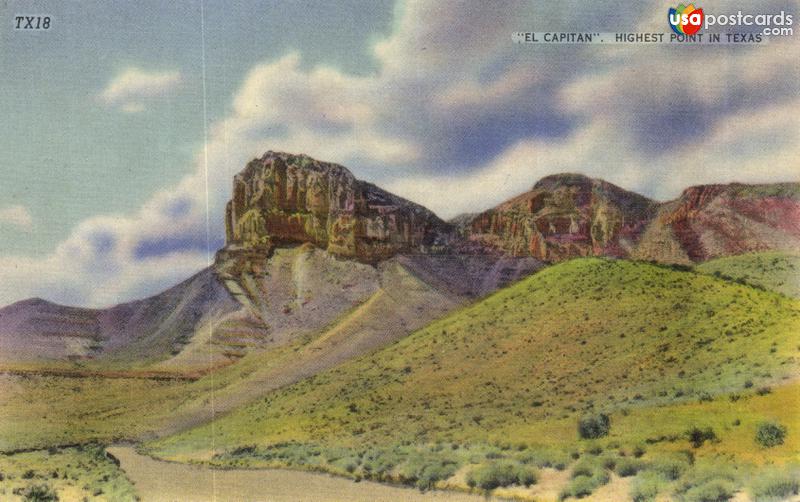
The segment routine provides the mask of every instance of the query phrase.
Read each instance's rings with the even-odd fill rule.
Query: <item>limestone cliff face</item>
[[[389,193],[369,183],[356,179],[345,167],[299,155],[271,152],[250,162],[234,179],[233,195],[226,212],[227,245],[218,255],[217,270],[235,277],[243,271],[256,274],[274,248],[306,243],[329,253],[367,263],[377,263],[398,254],[431,253],[462,254],[494,254],[556,262],[583,256],[605,256],[642,259],[671,263],[687,263],[751,251],[800,248],[800,185],[792,183],[768,185],[708,185],[687,188],[677,200],[660,203],[606,182],[577,174],[557,174],[540,179],[529,191],[482,213],[461,215],[448,224],[423,207]]]
[[[631,253],[647,224],[655,214],[657,203],[604,181],[576,174],[560,174],[546,177],[535,184],[532,190],[474,217],[470,225],[462,226],[462,233],[471,240],[495,247],[515,256],[529,256],[548,261],[559,261],[582,256],[607,256],[626,257]]]
[[[423,252],[435,250],[447,244],[453,233],[452,227],[423,207],[389,193],[371,184],[358,180],[345,168],[339,165],[317,161],[307,156],[268,152],[263,156],[250,162],[234,179],[232,198],[226,209],[226,250],[234,249],[267,252],[276,246],[291,244],[310,243],[335,255],[352,258],[365,262],[376,262],[400,252]]]

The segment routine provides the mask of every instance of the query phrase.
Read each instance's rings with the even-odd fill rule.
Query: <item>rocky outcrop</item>
[[[632,257],[667,262],[689,263],[749,252],[774,250],[797,251],[800,247],[800,183],[789,183],[762,185],[734,184],[725,185],[705,185],[686,188],[678,199],[662,204]]]
[[[385,259],[400,252],[428,252],[444,249],[454,234],[451,226],[423,207],[389,193],[369,183],[358,180],[345,168],[339,165],[315,160],[307,156],[268,152],[263,156],[250,162],[234,179],[232,198],[226,209],[226,252],[246,250],[267,254],[277,245],[310,243],[335,255],[372,263]]]
[[[577,174],[560,174],[546,177],[535,184],[532,190],[474,217],[469,225],[462,225],[462,232],[465,237],[502,250],[514,256],[529,256],[548,261],[559,261],[582,256],[608,256],[627,257],[636,245],[647,224],[655,214],[657,203],[637,194],[626,191],[610,183]]]

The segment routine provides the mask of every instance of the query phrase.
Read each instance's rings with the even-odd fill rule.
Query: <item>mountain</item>
[[[252,161],[234,179],[232,198],[226,208],[226,251],[241,248],[270,249],[275,246],[308,242],[337,256],[354,258],[362,262],[374,263],[400,252],[409,252],[445,246],[453,229],[429,210],[356,178],[345,168],[340,165],[318,161],[304,155],[294,155],[270,151],[260,158]]]
[[[131,355],[140,362],[145,362],[179,350],[195,333],[214,320],[236,312],[240,306],[210,270],[206,270],[159,294],[146,299],[118,305],[107,309],[86,309],[59,305],[40,299],[25,300],[0,309],[0,360],[27,361],[68,358],[124,358],[125,353]]]
[[[644,234],[633,256],[637,258],[668,262],[689,263],[752,252],[777,250],[794,251],[800,249],[800,183],[786,183],[763,185],[747,185],[735,183],[727,185],[705,185],[686,188],[678,199],[660,205],[657,213]]]
[[[542,260],[559,261],[582,256],[628,256],[635,247],[646,226],[657,210],[658,203],[604,181],[589,178],[579,174],[560,174],[542,178],[531,190],[478,215],[467,225],[462,224],[464,235],[473,240],[495,247],[515,256],[532,256]]]
[[[0,360],[5,366],[35,361],[72,360],[102,368],[130,368],[196,374],[234,363],[246,355],[313,341],[324,345],[308,353],[304,365],[281,369],[297,379],[392,342],[440,316],[525,277],[545,264],[583,256],[609,256],[684,263],[751,251],[800,247],[800,200],[798,184],[754,185],[718,185],[688,188],[675,202],[659,203],[606,182],[577,174],[559,174],[540,179],[531,190],[483,213],[462,215],[447,223],[423,207],[356,178],[343,166],[287,153],[269,152],[247,164],[233,179],[232,197],[226,208],[226,244],[211,267],[159,295],[103,310],[59,306],[36,298],[0,309]]]
[[[474,242],[493,247],[515,256],[532,256],[552,263],[582,256],[602,256],[625,257],[668,263],[689,263],[755,251],[800,249],[800,184],[745,185],[741,184],[699,186],[687,188],[677,200],[659,203],[606,182],[577,174],[560,174],[543,178],[529,191],[465,221],[463,217],[455,221],[462,235]]]
[[[0,310],[0,346],[5,364],[72,359],[95,369],[135,368],[150,371],[197,374],[231,364],[252,352],[263,352],[311,342],[294,361],[277,369],[282,378],[270,381],[290,382],[382,346],[467,303],[527,275],[544,265],[538,259],[508,257],[500,253],[468,254],[448,252],[458,239],[453,227],[424,208],[357,179],[343,166],[316,161],[306,156],[271,152],[249,163],[234,179],[233,196],[226,210],[227,245],[218,252],[214,265],[174,288],[147,299],[96,310],[60,306],[40,300],[23,301]],[[252,391],[261,392],[269,383],[260,382]]]

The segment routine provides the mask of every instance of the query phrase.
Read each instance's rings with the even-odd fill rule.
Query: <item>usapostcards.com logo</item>
[[[691,4],[687,5],[681,4],[676,8],[669,8],[668,13],[668,21],[671,28],[677,36],[690,36],[695,34],[702,28],[707,29],[711,26],[754,26],[763,27],[762,35],[786,36],[793,35],[793,16],[782,11],[778,14],[743,14],[741,10],[734,14],[706,15],[702,8],[698,8]]]
[[[681,4],[676,8],[670,8],[668,12],[668,17],[669,23],[673,31],[678,35],[694,35],[703,27],[704,15],[702,8],[695,8],[693,4],[686,6]]]

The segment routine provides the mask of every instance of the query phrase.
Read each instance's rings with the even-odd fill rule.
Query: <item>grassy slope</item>
[[[711,260],[697,266],[696,270],[705,273],[738,280],[770,290],[775,291],[794,298],[800,298],[800,255],[781,252],[760,252],[722,258]]]
[[[0,388],[4,389],[0,403],[0,451],[94,441],[135,440],[168,433],[208,421],[212,411],[223,413],[259,398],[278,387],[289,384],[395,339],[456,307],[458,302],[436,292],[397,265],[383,274],[384,285],[365,302],[334,320],[329,326],[267,351],[249,353],[236,363],[222,368],[193,382],[155,380],[144,378],[103,378],[104,372],[99,370],[95,376],[69,377],[47,374],[0,375]],[[57,369],[86,370],[80,367],[65,365]]]
[[[74,501],[91,499],[97,501],[129,501],[136,500],[135,489],[119,468],[105,455],[102,447],[94,445],[18,453],[11,455],[0,455],[0,471],[2,478],[0,485],[0,499],[7,501],[22,500],[32,486],[45,486],[57,494],[60,500]]]
[[[152,444],[153,451],[173,459],[209,458],[211,441],[227,450],[246,445],[261,445],[290,440],[351,447],[402,442],[522,442],[532,445],[572,448],[576,443],[576,417],[591,410],[610,412],[615,425],[611,440],[631,445],[683,432],[690,425],[716,425],[722,441],[702,451],[748,456],[758,461],[794,458],[800,448],[794,433],[786,445],[768,452],[753,452],[752,430],[758,421],[775,417],[797,431],[797,386],[789,386],[768,396],[757,396],[752,390],[768,383],[775,386],[796,376],[800,304],[783,296],[703,275],[639,263],[583,258],[553,266],[425,328],[374,355],[363,357],[274,393],[213,423]],[[729,432],[733,419],[740,417],[743,433]],[[715,395],[740,393],[744,398],[734,402]],[[672,449],[670,441],[654,447]]]

